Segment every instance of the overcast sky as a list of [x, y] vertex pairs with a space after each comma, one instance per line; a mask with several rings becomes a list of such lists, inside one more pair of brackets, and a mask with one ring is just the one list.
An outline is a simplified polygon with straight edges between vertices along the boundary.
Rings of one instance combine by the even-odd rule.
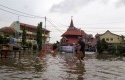
[[[51, 37], [50, 42], [55, 42], [61, 38], [61, 34], [63, 34], [66, 30], [70, 24], [71, 18], [72, 15], [75, 27], [79, 28], [85, 31], [86, 33], [95, 35], [97, 33], [103, 33], [107, 30], [109, 30], [114, 33], [117, 34], [121, 35], [125, 35], [125, 0], [0, 0], [0, 28], [6, 26], [10, 26], [11, 23], [18, 20], [23, 23], [29, 24], [37, 26], [37, 25], [39, 22], [43, 22], [43, 27], [45, 27], [45, 20], [44, 18], [46, 15], [47, 19], [46, 28], [51, 31], [50, 36]], [[30, 16], [33, 15], [39, 16], [39, 18], [33, 18], [33, 16]], [[22, 13], [32, 14], [30, 15], [29, 15], [27, 15]], [[16, 10], [18, 11], [13, 11]]]

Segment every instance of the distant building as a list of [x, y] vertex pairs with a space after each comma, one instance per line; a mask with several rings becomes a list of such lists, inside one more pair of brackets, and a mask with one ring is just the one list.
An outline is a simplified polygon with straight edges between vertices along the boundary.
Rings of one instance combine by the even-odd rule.
[[7, 37], [11, 36], [12, 37], [16, 36], [14, 35], [15, 33], [15, 29], [11, 27], [4, 27], [0, 29], [1, 35]]
[[69, 27], [66, 32], [62, 34], [62, 38], [63, 36], [62, 40], [64, 38], [68, 41], [66, 42], [67, 44], [65, 45], [71, 45], [77, 43], [78, 39], [78, 38], [83, 36], [83, 32], [79, 29], [75, 27], [74, 28], [73, 20], [71, 18], [71, 22]]
[[122, 43], [123, 42], [123, 38], [119, 35], [112, 33], [108, 30], [104, 33], [99, 35], [99, 39], [101, 40], [103, 39], [108, 43]]
[[79, 37], [82, 37], [85, 42], [86, 46], [86, 49], [90, 49], [88, 48], [96, 46], [95, 45], [94, 41], [94, 37], [90, 34], [85, 33], [84, 31], [75, 27], [74, 26], [73, 21], [71, 18], [71, 22], [69, 27], [68, 27], [67, 31], [62, 34], [61, 44], [64, 45], [72, 45], [77, 43], [79, 39]]
[[[23, 28], [26, 27], [26, 32], [27, 36], [26, 34], [27, 42], [31, 42], [35, 44], [36, 42], [36, 34], [37, 26], [30, 25], [30, 24], [21, 23], [18, 21], [13, 22], [9, 27], [4, 27], [0, 29], [0, 31], [1, 31], [3, 36], [9, 37], [9, 36], [13, 37], [16, 41], [16, 42], [20, 43], [22, 40], [22, 36]], [[42, 28], [42, 34], [43, 38], [42, 42], [49, 43], [50, 33], [50, 31], [44, 28]]]

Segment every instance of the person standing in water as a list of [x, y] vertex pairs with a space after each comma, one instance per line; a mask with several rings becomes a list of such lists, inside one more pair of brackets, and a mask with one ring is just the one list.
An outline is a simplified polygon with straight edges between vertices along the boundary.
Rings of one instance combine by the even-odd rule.
[[53, 55], [56, 55], [58, 53], [59, 49], [59, 42], [57, 40], [57, 42], [53, 44]]
[[82, 61], [83, 60], [85, 56], [85, 41], [84, 43], [83, 38], [80, 37], [77, 43], [78, 46], [79, 44], [79, 47], [78, 52], [80, 53], [80, 57]]

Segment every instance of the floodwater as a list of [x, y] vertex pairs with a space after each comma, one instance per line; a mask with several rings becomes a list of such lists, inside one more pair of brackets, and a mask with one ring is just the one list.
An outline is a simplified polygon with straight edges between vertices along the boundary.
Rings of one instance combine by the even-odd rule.
[[111, 59], [113, 60], [107, 59], [96, 59], [95, 54], [92, 52], [86, 52], [86, 56], [84, 60], [81, 64], [74, 55], [73, 53], [61, 53], [57, 55], [46, 54], [44, 57], [45, 58], [38, 57], [35, 55], [33, 55], [37, 53], [28, 53], [21, 55], [21, 58], [15, 58], [15, 59], [11, 56], [7, 59], [0, 59], [0, 80], [125, 80], [125, 62], [124, 58], [122, 59]]

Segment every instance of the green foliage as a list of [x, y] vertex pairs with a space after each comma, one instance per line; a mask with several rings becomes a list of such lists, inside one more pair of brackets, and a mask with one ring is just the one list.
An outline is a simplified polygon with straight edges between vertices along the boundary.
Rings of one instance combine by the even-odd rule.
[[39, 52], [42, 48], [42, 22], [40, 22], [37, 27], [37, 36], [36, 37], [38, 48]]
[[3, 41], [3, 37], [0, 33], [0, 44], [2, 44], [4, 40]]
[[26, 27], [23, 27], [22, 40], [22, 44], [23, 46], [26, 45]]
[[30, 42], [29, 41], [28, 45], [31, 50], [32, 47], [32, 43]]
[[31, 49], [32, 45], [32, 43], [30, 42], [26, 42], [25, 45]]
[[9, 43], [9, 39], [5, 37], [4, 39], [3, 37], [3, 44], [5, 44]]
[[116, 50], [116, 46], [114, 45], [110, 45], [109, 44], [108, 49], [109, 54], [115, 54]]
[[37, 45], [34, 44], [33, 46], [33, 50], [37, 50]]
[[125, 43], [125, 36], [123, 35], [121, 35], [123, 43], [124, 41]]
[[103, 51], [108, 49], [108, 44], [103, 38], [101, 41], [100, 39], [97, 43], [97, 51], [98, 53], [102, 53]]
[[9, 43], [9, 38], [5, 37], [3, 37], [0, 33], [0, 44], [5, 44]]
[[117, 52], [118, 54], [122, 54], [123, 52], [122, 45], [117, 45]]

